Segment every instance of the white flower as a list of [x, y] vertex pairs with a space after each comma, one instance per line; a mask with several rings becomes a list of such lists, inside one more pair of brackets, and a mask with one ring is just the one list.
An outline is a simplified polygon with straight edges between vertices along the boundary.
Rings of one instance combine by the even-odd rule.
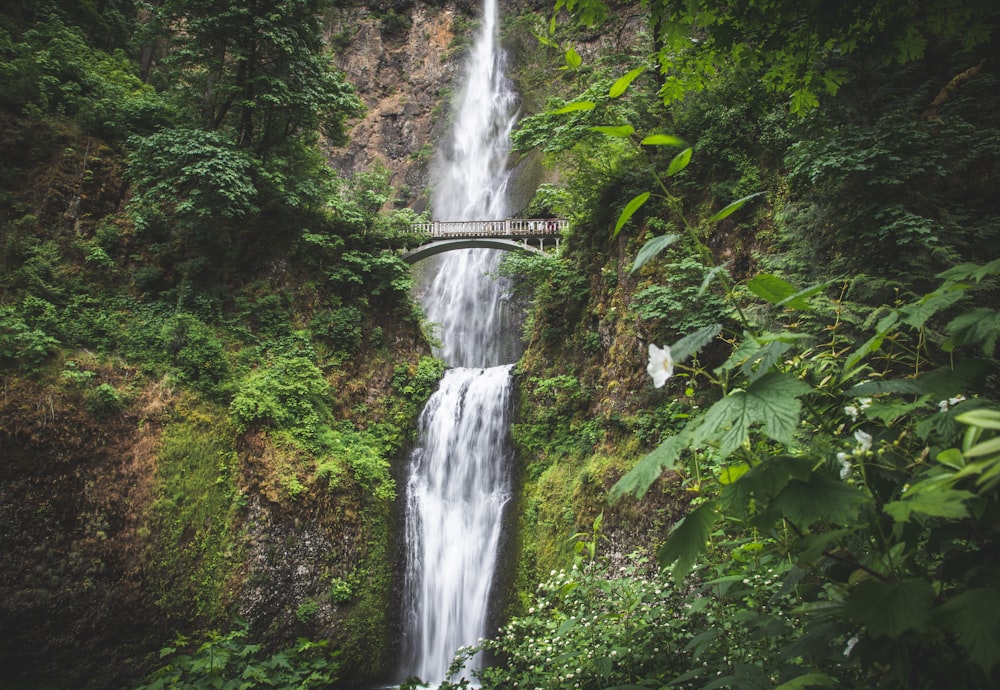
[[846, 453], [841, 452], [837, 454], [837, 459], [841, 466], [840, 475], [840, 480], [845, 480], [850, 477], [852, 470], [852, 465], [847, 458]]
[[651, 343], [649, 345], [649, 359], [647, 367], [647, 373], [652, 377], [655, 388], [661, 388], [673, 374], [674, 364], [669, 345], [663, 348], [661, 348]]
[[962, 395], [960, 394], [956, 396], [947, 400], [943, 400], [938, 403], [939, 408], [941, 412], [945, 412], [952, 407], [967, 399]]
[[855, 453], [865, 453], [871, 449], [873, 440], [871, 435], [859, 429], [854, 432], [854, 436], [859, 445]]
[[870, 407], [872, 403], [872, 397], [865, 397], [863, 398], [859, 398], [858, 400], [861, 410], [864, 410]]
[[844, 413], [851, 417], [853, 421], [857, 420], [859, 414], [859, 410], [856, 406], [850, 405], [843, 408]]
[[846, 657], [850, 655], [859, 640], [858, 636], [852, 636], [847, 642], [843, 654]]

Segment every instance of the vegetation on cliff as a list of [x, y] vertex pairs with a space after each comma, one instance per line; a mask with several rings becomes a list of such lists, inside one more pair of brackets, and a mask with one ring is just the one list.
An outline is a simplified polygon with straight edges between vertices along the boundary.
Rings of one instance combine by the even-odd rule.
[[379, 211], [393, 193], [382, 170], [341, 179], [327, 166], [321, 145], [343, 143], [345, 121], [363, 112], [351, 86], [332, 66], [322, 41], [319, 2], [64, 2], [8, 2], [0, 16], [0, 261], [0, 343], [3, 548], [14, 555], [2, 569], [2, 634], [4, 687], [129, 687], [158, 665], [157, 652], [181, 634], [193, 645], [207, 631], [216, 660], [238, 648], [242, 661], [320, 668], [321, 646], [269, 658], [300, 637], [336, 642], [340, 657], [321, 670], [332, 678], [385, 672], [392, 640], [394, 462], [411, 439], [416, 415], [442, 372], [421, 334], [419, 313], [410, 299], [410, 269], [389, 250], [406, 244], [406, 223]]
[[[998, 505], [997, 298], [997, 154], [1000, 135], [995, 108], [997, 10], [974, 2], [953, 15], [939, 3], [871, 3], [828, 7], [821, 3], [643, 2], [651, 44], [637, 54], [604, 52], [588, 61], [587, 40], [637, 7], [585, 2], [560, 3], [585, 27], [556, 32], [557, 19], [537, 23], [563, 74], [558, 95], [523, 122], [514, 139], [522, 148], [539, 148], [566, 183], [537, 200], [576, 218], [562, 257], [510, 261], [534, 298], [522, 375], [521, 425], [515, 431], [525, 462], [523, 559], [520, 610], [485, 646], [501, 660], [480, 678], [488, 688], [681, 687], [993, 687], [1000, 664], [995, 529]], [[653, 539], [658, 563], [673, 579], [650, 571], [651, 553], [619, 528], [620, 515], [634, 513], [634, 497], [652, 514], [690, 504], [685, 517]]]

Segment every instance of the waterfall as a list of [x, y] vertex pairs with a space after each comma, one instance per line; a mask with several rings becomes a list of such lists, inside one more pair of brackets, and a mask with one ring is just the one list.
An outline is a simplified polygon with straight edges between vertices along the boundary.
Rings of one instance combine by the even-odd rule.
[[[506, 284], [494, 275], [502, 252], [478, 249], [448, 252], [442, 255], [421, 298], [428, 321], [437, 325], [438, 354], [450, 367], [420, 416], [419, 441], [411, 454], [406, 487], [406, 555], [403, 677], [414, 676], [435, 685], [447, 679], [449, 665], [460, 647], [473, 644], [485, 636], [490, 593], [493, 586], [504, 508], [511, 495], [511, 454], [508, 441], [512, 362], [517, 358], [517, 344], [505, 337], [509, 319]], [[507, 199], [509, 134], [516, 118], [517, 98], [504, 74], [504, 56], [497, 43], [497, 0], [485, 0], [482, 21], [467, 63], [451, 136], [438, 153], [432, 209], [437, 220], [498, 220], [508, 216]]]

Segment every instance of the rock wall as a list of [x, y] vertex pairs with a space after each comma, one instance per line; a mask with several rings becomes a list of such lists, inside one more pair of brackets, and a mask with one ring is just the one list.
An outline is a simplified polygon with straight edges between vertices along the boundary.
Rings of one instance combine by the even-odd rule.
[[367, 115], [354, 123], [349, 132], [350, 142], [344, 147], [328, 149], [331, 166], [348, 175], [382, 164], [392, 172], [392, 181], [398, 192], [397, 203], [423, 212], [427, 205], [428, 171], [436, 141], [445, 127], [448, 98], [461, 64], [461, 32], [468, 32], [472, 18], [468, 11], [448, 2], [444, 5], [408, 4], [376, 14], [368, 7], [339, 8], [329, 12], [326, 24], [326, 38], [335, 51], [337, 66], [344, 71], [367, 107]]

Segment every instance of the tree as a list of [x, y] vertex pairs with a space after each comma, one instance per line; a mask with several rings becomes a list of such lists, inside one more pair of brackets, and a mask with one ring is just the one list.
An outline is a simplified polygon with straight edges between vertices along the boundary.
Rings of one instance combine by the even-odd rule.
[[[852, 72], [849, 62], [873, 65], [905, 64], [922, 58], [931, 44], [945, 44], [952, 53], [966, 55], [967, 68], [992, 55], [990, 46], [1000, 19], [996, 3], [984, 0], [956, 3], [945, 0], [917, 0], [911, 3], [894, 0], [856, 0], [850, 3], [827, 0], [640, 0], [649, 8], [659, 67], [664, 76], [660, 93], [666, 102], [682, 99], [689, 91], [699, 91], [726, 64], [748, 67], [760, 73], [763, 82], [776, 91], [789, 93], [791, 111], [803, 114], [818, 105], [820, 94], [834, 95]], [[603, 0], [555, 0], [556, 12], [565, 7], [580, 23], [598, 23], [608, 12]]]
[[170, 83], [180, 101], [186, 105], [204, 130], [228, 130], [239, 147], [252, 149], [261, 157], [297, 136], [319, 130], [334, 143], [343, 143], [345, 119], [360, 114], [362, 107], [351, 86], [333, 68], [324, 52], [318, 14], [325, 0], [166, 0], [156, 12], [155, 20], [168, 36], [168, 49], [164, 64]]

